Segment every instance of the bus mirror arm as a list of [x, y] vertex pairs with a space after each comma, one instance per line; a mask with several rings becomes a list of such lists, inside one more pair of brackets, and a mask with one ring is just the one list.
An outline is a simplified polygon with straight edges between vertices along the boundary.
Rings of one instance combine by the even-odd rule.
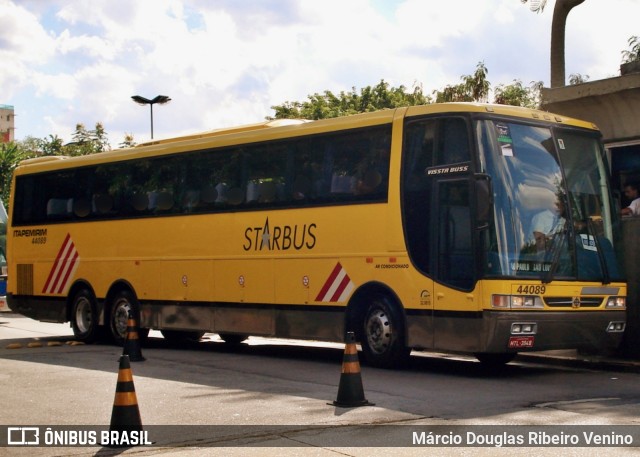
[[491, 211], [493, 207], [493, 195], [490, 175], [483, 174], [475, 174], [474, 177], [473, 188], [476, 199], [476, 219], [477, 223], [476, 228], [479, 230], [486, 230], [489, 226]]

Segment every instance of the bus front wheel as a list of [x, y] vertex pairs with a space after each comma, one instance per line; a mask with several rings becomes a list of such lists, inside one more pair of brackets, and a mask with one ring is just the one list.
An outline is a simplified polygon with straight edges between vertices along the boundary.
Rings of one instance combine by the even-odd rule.
[[371, 300], [368, 308], [364, 314], [361, 343], [365, 360], [371, 365], [384, 368], [396, 368], [401, 367], [407, 363], [410, 355], [410, 348], [406, 347], [404, 325], [400, 312], [386, 296], [376, 296]]
[[96, 341], [99, 337], [100, 328], [96, 302], [91, 292], [86, 289], [81, 289], [75, 295], [73, 299], [72, 306], [71, 320], [74, 336], [76, 340], [91, 343]]

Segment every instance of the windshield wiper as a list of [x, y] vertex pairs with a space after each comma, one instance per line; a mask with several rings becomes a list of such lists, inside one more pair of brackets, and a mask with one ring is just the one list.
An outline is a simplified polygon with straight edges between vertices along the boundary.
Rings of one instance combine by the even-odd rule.
[[567, 235], [567, 230], [565, 230], [566, 220], [562, 222], [562, 226], [556, 231], [554, 233], [551, 240], [551, 249], [549, 253], [545, 258], [545, 262], [550, 256], [551, 262], [549, 270], [545, 274], [542, 281], [545, 285], [552, 281], [559, 264], [560, 259], [560, 255], [564, 246]]
[[606, 261], [603, 250], [601, 249], [601, 245], [598, 239], [594, 225], [594, 224], [590, 217], [585, 220], [586, 223], [588, 235], [593, 236], [594, 241], [596, 250], [601, 267], [603, 275], [602, 282], [604, 284], [608, 284], [611, 282], [609, 273]]

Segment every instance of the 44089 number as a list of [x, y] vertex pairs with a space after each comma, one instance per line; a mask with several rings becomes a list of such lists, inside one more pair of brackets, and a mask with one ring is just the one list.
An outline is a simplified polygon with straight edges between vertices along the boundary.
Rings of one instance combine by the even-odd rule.
[[544, 285], [519, 285], [517, 289], [517, 293], [520, 294], [544, 294], [546, 291], [546, 286]]

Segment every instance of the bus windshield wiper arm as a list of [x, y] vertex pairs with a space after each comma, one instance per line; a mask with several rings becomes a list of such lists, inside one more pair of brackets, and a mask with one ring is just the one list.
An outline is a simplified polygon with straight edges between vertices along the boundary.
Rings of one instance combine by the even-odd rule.
[[602, 282], [604, 284], [608, 284], [611, 282], [606, 260], [604, 256], [604, 252], [602, 251], [600, 242], [597, 236], [593, 221], [589, 217], [585, 221], [586, 223], [588, 234], [589, 235], [593, 236], [594, 241], [596, 250], [601, 267], [603, 275]]
[[566, 220], [560, 229], [554, 233], [551, 241], [552, 245], [549, 257], [551, 258], [551, 264], [549, 269], [544, 275], [542, 282], [546, 284], [550, 283], [552, 281], [559, 264], [560, 259], [560, 255], [565, 242], [567, 236], [567, 232], [565, 228]]

